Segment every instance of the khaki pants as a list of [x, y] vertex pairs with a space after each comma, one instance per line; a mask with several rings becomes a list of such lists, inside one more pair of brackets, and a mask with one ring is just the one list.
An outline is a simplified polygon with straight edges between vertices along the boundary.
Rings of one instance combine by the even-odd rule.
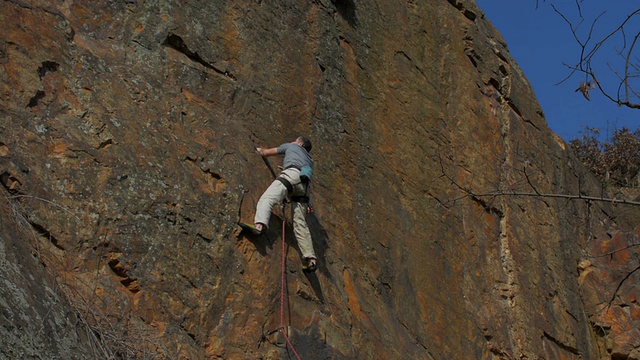
[[[316, 258], [314, 251], [310, 232], [306, 221], [307, 207], [308, 203], [296, 202], [291, 203], [294, 233], [300, 250], [304, 258]], [[274, 180], [263, 194], [258, 202], [254, 222], [261, 223], [266, 227], [268, 226], [272, 208], [277, 204], [281, 203], [287, 195], [287, 188], [278, 180]], [[306, 185], [301, 182], [299, 169], [291, 168], [281, 172], [279, 176], [286, 178], [293, 187], [293, 194], [289, 194], [290, 197], [295, 196], [302, 196], [306, 195]]]

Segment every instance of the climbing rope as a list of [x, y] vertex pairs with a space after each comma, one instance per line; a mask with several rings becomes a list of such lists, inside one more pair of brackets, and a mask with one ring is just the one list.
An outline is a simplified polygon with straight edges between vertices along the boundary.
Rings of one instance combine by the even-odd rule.
[[279, 328], [283, 335], [287, 344], [291, 349], [298, 360], [301, 359], [294, 347], [290, 341], [287, 335], [287, 331], [284, 324], [285, 323], [284, 308], [285, 299], [286, 275], [286, 253], [285, 244], [286, 234], [285, 236], [286, 224], [285, 209], [286, 203], [283, 203], [282, 212], [283, 217], [282, 226], [282, 240], [281, 281], [281, 309], [280, 326]]
[[[286, 201], [284, 201], [282, 205], [282, 239], [281, 274], [280, 319], [279, 329], [283, 335], [288, 346], [293, 352], [297, 359], [301, 360], [295, 348], [290, 341], [287, 335], [287, 331], [285, 326], [284, 305], [285, 301], [286, 273], [286, 250], [285, 246], [286, 234], [286, 217], [285, 213]], [[277, 176], [273, 168], [265, 156], [261, 156], [265, 164], [268, 168], [274, 180]]]

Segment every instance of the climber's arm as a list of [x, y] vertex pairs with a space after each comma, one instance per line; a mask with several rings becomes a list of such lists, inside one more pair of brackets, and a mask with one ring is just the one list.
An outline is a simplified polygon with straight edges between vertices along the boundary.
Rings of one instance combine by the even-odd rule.
[[278, 154], [277, 148], [256, 148], [257, 153], [265, 157], [276, 155]]

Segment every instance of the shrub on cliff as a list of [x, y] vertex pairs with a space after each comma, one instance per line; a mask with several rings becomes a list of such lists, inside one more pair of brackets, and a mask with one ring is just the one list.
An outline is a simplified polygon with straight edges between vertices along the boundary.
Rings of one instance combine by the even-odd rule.
[[615, 130], [610, 138], [600, 140], [600, 129], [587, 127], [581, 133], [581, 137], [572, 139], [569, 143], [575, 154], [589, 170], [595, 174], [603, 183], [617, 187], [640, 187], [640, 129], [633, 131], [626, 128]]

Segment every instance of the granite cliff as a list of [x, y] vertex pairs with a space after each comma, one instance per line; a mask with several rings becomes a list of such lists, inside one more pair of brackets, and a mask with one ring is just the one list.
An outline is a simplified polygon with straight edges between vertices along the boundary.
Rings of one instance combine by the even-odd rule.
[[[2, 300], [0, 353], [3, 357], [58, 358], [283, 359], [297, 355], [304, 359], [639, 359], [637, 272], [638, 212], [634, 207], [545, 194], [610, 197], [549, 128], [533, 91], [498, 33], [472, 0], [386, 1], [327, 0], [305, 1], [139, 1], [5, 0], [0, 3], [0, 179], [3, 186], [1, 222]], [[321, 265], [315, 274], [303, 274], [290, 225], [286, 225], [286, 303], [281, 311], [281, 212], [278, 208], [266, 237], [248, 238], [238, 230], [237, 221], [252, 220], [254, 205], [272, 177], [254, 148], [289, 142], [300, 133], [314, 140], [314, 215], [309, 219]], [[296, 355], [279, 330], [281, 316]]]

